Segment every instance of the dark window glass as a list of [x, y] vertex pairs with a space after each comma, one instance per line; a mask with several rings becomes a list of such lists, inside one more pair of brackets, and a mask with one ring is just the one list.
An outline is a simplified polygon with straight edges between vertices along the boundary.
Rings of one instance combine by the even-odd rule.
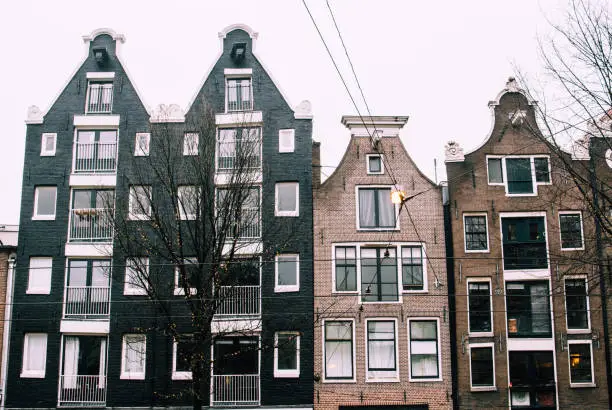
[[504, 269], [535, 269], [548, 267], [544, 219], [543, 217], [529, 217], [527, 218], [503, 218], [502, 222], [504, 265]]
[[397, 265], [396, 250], [393, 248], [361, 248], [361, 285], [362, 301], [366, 302], [387, 301], [398, 301]]
[[531, 167], [531, 158], [506, 158], [506, 170], [508, 182], [508, 193], [513, 194], [522, 194], [533, 193], [533, 185]]
[[258, 339], [255, 337], [223, 337], [216, 340], [214, 344], [214, 358], [213, 371], [215, 375], [232, 374], [257, 374], [259, 367], [259, 356]]
[[470, 282], [468, 286], [469, 296], [469, 322], [470, 332], [491, 332], [491, 309], [490, 284], [487, 282]]
[[561, 247], [564, 249], [580, 248], [583, 246], [582, 242], [581, 219], [581, 214], [561, 214], [559, 217], [560, 221], [561, 241]]
[[536, 182], [541, 182], [546, 183], [550, 182], [550, 175], [549, 171], [548, 158], [534, 158], [534, 163], [536, 175]]
[[356, 247], [335, 247], [335, 273], [336, 291], [357, 291], [356, 258]]
[[191, 371], [190, 361], [192, 353], [192, 342], [182, 340], [177, 343], [176, 354], [176, 365], [175, 372], [187, 372]]
[[591, 364], [591, 346], [588, 344], [569, 344], [570, 368], [570, 377], [571, 383], [593, 383]]
[[280, 333], [277, 335], [278, 361], [278, 370], [298, 370], [297, 358], [298, 350], [297, 342], [298, 338], [297, 334], [284, 333]]
[[568, 329], [588, 329], [587, 293], [585, 279], [566, 279], [565, 282], [566, 304], [567, 314], [567, 323]]
[[504, 183], [503, 177], [502, 168], [502, 158], [489, 158], [488, 161], [488, 177], [489, 183]]
[[423, 255], [421, 246], [411, 246], [409, 247], [402, 247], [402, 278], [403, 290], [423, 290], [424, 285], [423, 274]]
[[368, 159], [368, 172], [373, 173], [381, 173], [382, 171], [382, 164], [381, 157], [379, 156], [369, 156]]
[[479, 347], [477, 348], [471, 348], [471, 374], [472, 386], [477, 387], [494, 386], [493, 357], [493, 347]]
[[466, 250], [485, 250], [488, 248], [487, 235], [486, 216], [465, 216], [465, 238]]
[[551, 337], [550, 299], [548, 282], [507, 282], [506, 287], [506, 297], [508, 324], [508, 333], [509, 337]]
[[554, 376], [553, 353], [550, 351], [511, 351], [509, 354], [510, 378], [511, 388], [511, 402], [512, 408], [523, 406], [531, 408], [548, 408], [552, 409], [556, 408], [556, 401]]
[[396, 224], [395, 206], [391, 201], [391, 188], [359, 188], [359, 224], [360, 228], [395, 228]]

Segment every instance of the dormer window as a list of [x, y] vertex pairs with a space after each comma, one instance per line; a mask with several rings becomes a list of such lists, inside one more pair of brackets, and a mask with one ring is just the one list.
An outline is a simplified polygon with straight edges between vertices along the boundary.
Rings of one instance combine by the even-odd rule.
[[112, 112], [113, 94], [113, 83], [110, 81], [90, 81], [88, 84], [86, 109], [86, 113], [91, 114], [109, 114]]
[[366, 154], [367, 168], [367, 173], [372, 174], [379, 175], [384, 174], [384, 170], [382, 156], [378, 154]]
[[251, 111], [253, 107], [252, 83], [251, 78], [228, 78], [226, 81], [226, 91], [227, 111]]

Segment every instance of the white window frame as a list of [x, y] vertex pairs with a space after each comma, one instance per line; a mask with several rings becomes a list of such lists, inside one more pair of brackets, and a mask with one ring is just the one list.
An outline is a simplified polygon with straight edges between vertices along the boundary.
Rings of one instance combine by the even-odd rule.
[[[490, 186], [505, 186], [505, 193], [507, 197], [515, 197], [538, 196], [538, 186], [543, 185], [552, 185], [552, 180], [550, 154], [532, 154], [528, 155], [486, 155], [487, 183]], [[531, 172], [533, 192], [531, 193], [509, 193], [508, 188], [508, 183], [506, 163], [506, 159], [519, 159], [521, 158], [526, 158], [530, 159]], [[501, 159], [503, 183], [489, 183], [489, 170], [488, 163], [489, 159]], [[548, 163], [548, 168], [549, 182], [536, 182], [536, 173], [534, 159], [536, 158], [546, 158]]]
[[[384, 162], [383, 155], [381, 154], [366, 154], [366, 166], [367, 174], [370, 175], [383, 175], [385, 172]], [[370, 170], [370, 158], [374, 158], [372, 157], [376, 157], [380, 159], [381, 170], [378, 172], [374, 172]]]
[[[333, 243], [332, 246], [332, 293], [341, 294], [357, 294], [360, 292], [359, 273], [359, 263], [360, 259], [358, 254], [359, 250], [359, 244], [347, 244]], [[355, 248], [355, 253], [356, 273], [355, 271], [356, 279], [356, 290], [352, 291], [338, 291], [336, 287], [336, 247], [351, 247]]]
[[[586, 275], [568, 275], [563, 278], [563, 288], [564, 300], [565, 318], [566, 330], [568, 334], [586, 334], [591, 333], [590, 302], [589, 294], [588, 279]], [[565, 284], [566, 280], [583, 280], [585, 283], [585, 287], [586, 295], [585, 293], [587, 312], [587, 329], [570, 329], [568, 324], [567, 307], [567, 297], [566, 288]]]
[[254, 107], [254, 92], [253, 87], [252, 68], [247, 68], [243, 69], [233, 69], [235, 71], [231, 71], [232, 69], [224, 69], [225, 83], [225, 113], [234, 112], [242, 112], [242, 110], [235, 110], [229, 111], [229, 89], [228, 82], [232, 80], [249, 80], [249, 89], [251, 106], [251, 110], [247, 111], [253, 111]]
[[[198, 204], [200, 195], [199, 187], [195, 185], [181, 185], [177, 187], [177, 200], [180, 220], [197, 220], [197, 210], [200, 208]], [[196, 214], [186, 214], [184, 207], [184, 199], [183, 197], [186, 191], [190, 190], [196, 191], [193, 194], [196, 200], [196, 204], [194, 204], [196, 208]]]
[[[400, 289], [401, 293], [406, 294], [420, 294], [429, 292], [428, 287], [428, 272], [427, 267], [428, 263], [426, 248], [426, 243], [417, 243], [411, 242], [409, 243], [398, 243], [398, 254], [398, 277]], [[407, 290], [403, 290], [403, 263], [402, 248], [405, 247], [421, 247], [422, 264], [423, 284], [423, 289]]]
[[195, 156], [199, 155], [199, 134], [194, 132], [185, 132], [183, 138], [183, 156]]
[[[175, 273], [174, 278], [175, 278], [174, 283], [174, 296], [184, 296], [185, 292], [183, 288], [179, 286], [179, 280], [180, 274], [178, 265], [173, 268]], [[196, 257], [185, 257], [183, 263], [186, 264], [197, 264], [198, 262]], [[197, 295], [197, 288], [189, 288], [190, 295]]]
[[[120, 379], [137, 380], [144, 380], [146, 371], [146, 334], [124, 334], [122, 338], [121, 364]], [[139, 354], [143, 356], [143, 366], [142, 371], [136, 372], [131, 372], [125, 371], [126, 359], [126, 349], [131, 348], [128, 344], [128, 339], [133, 339], [138, 338], [142, 338], [137, 342], [130, 342], [135, 344], [138, 343], [142, 348], [139, 353]]]
[[[469, 359], [470, 379], [470, 389], [472, 392], [493, 391], [497, 390], [496, 384], [495, 361], [495, 349], [496, 347], [494, 342], [490, 342], [486, 343], [477, 343], [469, 344], [469, 354], [468, 361]], [[493, 385], [489, 386], [474, 386], [472, 376], [472, 348], [491, 348], [492, 360], [493, 367], [492, 369], [493, 381]]]
[[[391, 194], [393, 190], [393, 185], [355, 185], [355, 196], [356, 218], [356, 226], [358, 231], [396, 231], [400, 230], [399, 205], [400, 204], [394, 204], [394, 216], [396, 220], [395, 227], [387, 227], [381, 228], [377, 227], [373, 228], [361, 227], [360, 224], [360, 217], [359, 194], [359, 189], [389, 189]], [[389, 201], [391, 201], [391, 197], [389, 197]]]
[[144, 283], [145, 287], [141, 287], [130, 282], [128, 279], [130, 275], [129, 271], [133, 272], [132, 275], [138, 276], [140, 272], [136, 269], [132, 268], [133, 266], [137, 266], [142, 263], [145, 273], [148, 278], [149, 272], [149, 257], [131, 257], [126, 259], [125, 273], [124, 284], [124, 295], [148, 295], [148, 281]]
[[[295, 129], [279, 129], [279, 153], [293, 153], [295, 150]], [[290, 142], [287, 144], [283, 144], [284, 138], [288, 139], [284, 142]]]
[[[135, 133], [135, 137], [134, 156], [150, 156], [150, 133]], [[143, 146], [142, 139], [146, 139], [146, 146]]]
[[[372, 317], [366, 319], [364, 328], [365, 344], [365, 379], [366, 383], [371, 382], [400, 382], [400, 376], [399, 372], [400, 366], [398, 328], [397, 318], [381, 317]], [[394, 334], [395, 356], [395, 371], [374, 371], [369, 369], [369, 356], [368, 333], [368, 322], [394, 322]]]
[[[32, 220], [55, 220], [57, 212], [57, 186], [42, 185], [40, 186], [36, 186], [34, 191], [34, 208], [33, 213]], [[55, 189], [54, 210], [53, 214], [45, 215], [39, 215], [37, 212], [38, 206], [39, 188], [51, 188]]]
[[[300, 285], [300, 270], [299, 253], [280, 253], [275, 256], [275, 284], [274, 291], [275, 293], [288, 292], [295, 292], [299, 291]], [[295, 257], [296, 269], [296, 285], [279, 285], [279, 274], [278, 269], [279, 261], [279, 257]]]
[[177, 358], [177, 354], [178, 342], [175, 340], [173, 340], [173, 346], [172, 369], [172, 380], [192, 380], [192, 371], [176, 371]]
[[[25, 333], [24, 338], [22, 357], [22, 365], [20, 377], [23, 378], [45, 378], [46, 369], [47, 355], [48, 333], [37, 333], [33, 332], [31, 333]], [[44, 336], [44, 351], [42, 355], [43, 357], [42, 370], [31, 370], [25, 369], [25, 365], [28, 360], [29, 346], [29, 342], [30, 336]]]
[[[432, 382], [443, 381], [442, 370], [443, 370], [442, 361], [441, 337], [440, 330], [440, 322], [439, 318], [435, 317], [412, 317], [407, 320], [408, 352], [408, 359], [409, 367], [408, 365], [409, 381], [412, 382]], [[435, 321], [437, 326], [437, 354], [438, 376], [436, 379], [435, 377], [429, 378], [413, 378], [412, 374], [411, 363], [411, 351], [410, 347], [411, 343], [410, 324], [414, 321]]]
[[[489, 237], [488, 214], [487, 212], [468, 212], [463, 214], [463, 231], [464, 253], [489, 253], [490, 251]], [[467, 248], [466, 233], [467, 235], [466, 228], [466, 217], [485, 217], [485, 225], [487, 242], [486, 249], [480, 250], [468, 250]]]
[[[42, 133], [41, 138], [41, 149], [40, 156], [55, 156], [56, 154], [57, 140], [57, 133]], [[47, 150], [46, 147], [46, 142], [47, 138], [53, 138], [53, 147], [51, 150]]]
[[[130, 220], [150, 220], [152, 212], [152, 185], [130, 185], [129, 189], [129, 193], [128, 214]], [[137, 200], [136, 189], [143, 188], [146, 194], [148, 194], [149, 206], [148, 211], [144, 213], [140, 214], [133, 213], [132, 210], [134, 203]]]
[[[50, 294], [51, 286], [52, 273], [53, 263], [53, 257], [30, 257], [29, 263], [28, 276], [28, 286], [26, 290], [26, 294]], [[42, 274], [46, 274], [45, 282], [45, 286], [36, 287], [32, 286], [32, 282], [33, 276], [39, 275]], [[33, 266], [33, 261], [48, 262], [48, 267], [46, 263], [44, 266]]]
[[[494, 335], [493, 306], [493, 295], [492, 282], [490, 277], [471, 277], [466, 280], [467, 309], [468, 323], [468, 334], [473, 337], [491, 337]], [[469, 299], [469, 287], [470, 283], [481, 283], [485, 282], [489, 284], [490, 315], [491, 331], [489, 332], [470, 332], [470, 322]]]
[[504, 218], [519, 218], [542, 217], [544, 221], [545, 237], [547, 260], [548, 267], [544, 268], [522, 269], [505, 269], [504, 274], [504, 279], [507, 281], [522, 281], [526, 280], [524, 273], [527, 272], [534, 274], [530, 277], [534, 280], [550, 280], [550, 267], [551, 262], [550, 257], [548, 219], [546, 211], [533, 211], [531, 212], [499, 212], [498, 216], [500, 245], [501, 245], [501, 252], [502, 268], [505, 256], [503, 250], [503, 222]]
[[[355, 318], [330, 318], [322, 320], [321, 328], [322, 358], [323, 365], [321, 378], [323, 383], [356, 383], [357, 364], [356, 359], [356, 339]], [[326, 378], [326, 355], [325, 344], [326, 340], [325, 329], [326, 322], [351, 322], [351, 328], [352, 332], [351, 337], [351, 342], [352, 374], [352, 379]]]
[[[298, 378], [300, 375], [300, 333], [293, 331], [280, 331], [274, 333], [274, 378]], [[288, 335], [294, 336], [296, 343], [296, 369], [278, 369], [278, 338], [279, 334]]]
[[[582, 212], [580, 211], [558, 211], [559, 241], [560, 239], [559, 245], [561, 251], [569, 251], [584, 250], [585, 248], [583, 221]], [[577, 248], [564, 248], [562, 239], [561, 216], [564, 215], [578, 215], [580, 220], [581, 244], [581, 246]]]
[[[595, 380], [594, 364], [593, 349], [592, 341], [589, 339], [582, 340], [567, 340], [568, 346], [567, 350], [568, 358], [568, 369], [569, 371], [568, 376], [570, 383], [570, 388], [592, 387], [596, 387]], [[575, 383], [571, 381], [571, 364], [570, 345], [584, 344], [589, 345], [591, 356], [591, 382], [577, 382]]]
[[[275, 185], [275, 216], [291, 217], [295, 217], [299, 216], [299, 204], [300, 206], [299, 199], [300, 198], [299, 191], [299, 182], [288, 181], [286, 182], [277, 182]], [[279, 201], [279, 185], [295, 185], [296, 203], [296, 209], [291, 211], [283, 211], [278, 209]]]

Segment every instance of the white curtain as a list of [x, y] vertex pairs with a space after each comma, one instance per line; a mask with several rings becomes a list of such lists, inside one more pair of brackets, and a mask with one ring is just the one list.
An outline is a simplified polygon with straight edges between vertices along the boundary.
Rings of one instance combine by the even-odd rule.
[[106, 105], [110, 105], [112, 101], [112, 97], [113, 85], [111, 84], [104, 84], [102, 87], [102, 104]]
[[395, 349], [393, 340], [387, 340], [383, 341], [369, 341], [369, 368], [376, 369], [386, 369], [393, 370], [395, 367]]
[[352, 359], [351, 342], [326, 342], [326, 377], [348, 377], [348, 378], [352, 377]]
[[438, 377], [437, 347], [435, 341], [411, 341], [411, 369], [413, 377]]
[[92, 274], [92, 284], [91, 282], [92, 289], [91, 302], [108, 302], [109, 298], [110, 265], [110, 260], [104, 260], [102, 261], [93, 261]]
[[250, 101], [250, 81], [246, 80], [242, 80], [241, 83], [241, 93], [242, 101]]
[[100, 352], [99, 375], [99, 382], [98, 384], [99, 388], [105, 388], [106, 378], [106, 339], [102, 339], [100, 345]]
[[90, 105], [97, 105], [98, 101], [99, 101], [100, 91], [100, 84], [91, 84], [90, 87], [90, 95], [89, 99]]
[[372, 227], [376, 225], [376, 222], [374, 218], [374, 199], [375, 191], [362, 189], [359, 193], [360, 226], [365, 227]]
[[24, 370], [32, 372], [40, 372], [44, 373], [45, 367], [46, 356], [47, 334], [26, 334], [27, 344], [26, 361], [24, 365]]
[[395, 211], [394, 206], [390, 198], [390, 190], [385, 189], [381, 189], [376, 191], [377, 195], [377, 200], [379, 207], [379, 226], [386, 227], [395, 226]]
[[532, 333], [546, 333], [550, 332], [550, 316], [548, 306], [548, 290], [546, 285], [533, 285], [530, 287], [532, 322]]
[[124, 372], [129, 373], [140, 373], [144, 372], [144, 342], [145, 344], [144, 336], [126, 336], [124, 345], [125, 353], [125, 363]]
[[230, 102], [234, 102], [234, 104], [237, 100], [237, 84], [235, 80], [231, 80], [233, 81], [228, 81], [228, 101]]
[[65, 337], [64, 359], [63, 372], [64, 379], [63, 388], [77, 388], [78, 359], [79, 357], [79, 339], [76, 337]]

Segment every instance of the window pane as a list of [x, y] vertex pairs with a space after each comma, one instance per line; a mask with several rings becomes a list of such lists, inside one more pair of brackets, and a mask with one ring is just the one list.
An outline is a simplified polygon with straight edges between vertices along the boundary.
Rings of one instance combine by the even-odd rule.
[[422, 249], [419, 245], [418, 247], [402, 247], [402, 282], [404, 290], [423, 290], [423, 268]]
[[130, 189], [130, 213], [133, 215], [139, 215], [150, 216], [151, 209], [150, 208], [150, 199], [151, 195], [150, 186], [132, 186]]
[[391, 228], [395, 227], [395, 207], [391, 200], [391, 189], [377, 189], [377, 200], [378, 222], [378, 227]]
[[145, 335], [124, 335], [123, 354], [123, 367], [122, 371], [126, 373], [144, 373], [145, 369], [145, 347], [146, 339]]
[[508, 192], [512, 194], [533, 193], [533, 186], [531, 168], [531, 158], [506, 158], [506, 169], [508, 181]]
[[485, 250], [488, 248], [486, 222], [486, 216], [465, 216], [465, 238], [466, 250]]
[[382, 170], [382, 164], [381, 157], [377, 156], [370, 156], [368, 159], [368, 171], [371, 173], [380, 173]]
[[368, 370], [395, 370], [396, 366], [395, 361], [395, 323], [390, 321], [381, 322], [368, 322]]
[[550, 182], [550, 178], [548, 162], [548, 158], [534, 158], [534, 163], [536, 175], [536, 182], [542, 182], [546, 183]]
[[277, 193], [278, 197], [277, 210], [281, 212], [295, 212], [297, 209], [297, 183], [278, 183], [277, 186]]
[[376, 226], [375, 211], [375, 191], [368, 189], [359, 189], [359, 213], [360, 227], [364, 228]]
[[589, 344], [569, 344], [570, 365], [571, 377], [571, 383], [592, 383], [591, 358], [591, 348]]
[[297, 256], [285, 256], [279, 255], [277, 258], [278, 282], [278, 286], [288, 286], [297, 285]]
[[335, 261], [336, 271], [335, 273], [336, 291], [357, 291], [356, 274], [356, 251], [355, 247], [336, 247], [335, 252]]
[[297, 344], [298, 336], [294, 334], [279, 333], [277, 336], [278, 358], [278, 370], [298, 370], [297, 357], [297, 352], [298, 346]]
[[352, 348], [352, 322], [326, 322], [325, 327], [325, 377], [330, 379], [335, 378], [353, 378]]
[[435, 321], [411, 321], [411, 333], [410, 337], [414, 340], [418, 340], [437, 339], [437, 330]]
[[363, 301], [394, 301], [398, 300], [397, 267], [396, 248], [361, 248], [361, 276], [362, 280], [361, 287]]
[[56, 207], [56, 187], [36, 187], [37, 202], [36, 215], [39, 216], [54, 216]]
[[472, 386], [494, 386], [493, 359], [493, 347], [482, 347], [480, 348], [471, 348], [471, 374]]
[[38, 376], [44, 376], [46, 361], [47, 334], [39, 333], [29, 333], [25, 335], [24, 341], [23, 364], [22, 372], [39, 373]]
[[576, 248], [580, 248], [583, 246], [582, 241], [581, 222], [581, 218], [580, 214], [561, 214], [560, 216], [561, 244], [562, 248], [567, 249]]
[[490, 285], [486, 282], [473, 282], [468, 285], [469, 299], [469, 322], [470, 332], [491, 332], [491, 315], [490, 292]]
[[544, 282], [508, 282], [506, 285], [506, 299], [508, 319], [508, 331], [509, 337], [525, 336], [536, 337], [549, 337], [551, 333], [551, 326], [548, 283]]
[[52, 257], [33, 257], [30, 258], [27, 293], [39, 293], [46, 294], [50, 293], [52, 269]]
[[187, 372], [191, 371], [190, 361], [191, 349], [190, 343], [186, 342], [187, 341], [177, 342], [176, 353], [176, 365], [175, 372]]
[[567, 325], [569, 329], [588, 329], [588, 317], [586, 284], [584, 279], [566, 279], [565, 282], [566, 304], [567, 316]]
[[489, 158], [488, 161], [488, 175], [489, 183], [503, 183], [502, 164], [500, 158]]
[[437, 326], [436, 321], [410, 321], [410, 348], [411, 376], [414, 378], [425, 378], [438, 377], [439, 373], [438, 368], [437, 333]]

